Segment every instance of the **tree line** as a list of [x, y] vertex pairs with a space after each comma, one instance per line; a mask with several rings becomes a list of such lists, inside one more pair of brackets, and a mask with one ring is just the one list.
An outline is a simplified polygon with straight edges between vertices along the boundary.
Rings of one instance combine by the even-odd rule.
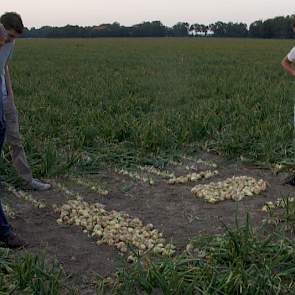
[[292, 30], [292, 24], [295, 18], [294, 15], [276, 17], [271, 19], [254, 21], [249, 27], [244, 23], [223, 22], [219, 21], [215, 23], [207, 25], [197, 23], [191, 24], [184, 22], [179, 22], [171, 27], [165, 26], [159, 21], [149, 21], [127, 27], [121, 25], [117, 22], [110, 24], [103, 24], [96, 26], [89, 26], [85, 27], [69, 25], [62, 27], [44, 26], [40, 28], [26, 28], [23, 37], [26, 38], [81, 38], [104, 37], [186, 37], [190, 36], [197, 37], [201, 36], [206, 37], [210, 36], [217, 37], [239, 37], [262, 38], [292, 38], [294, 33]]

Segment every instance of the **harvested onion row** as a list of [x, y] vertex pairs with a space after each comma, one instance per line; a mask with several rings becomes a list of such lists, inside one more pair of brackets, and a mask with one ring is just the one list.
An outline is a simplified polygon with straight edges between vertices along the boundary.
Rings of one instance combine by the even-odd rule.
[[182, 162], [178, 161], [169, 160], [168, 163], [169, 164], [173, 166], [181, 166], [184, 164]]
[[70, 200], [60, 208], [56, 208], [55, 211], [61, 215], [57, 221], [58, 224], [76, 225], [81, 227], [84, 232], [97, 239], [97, 244], [100, 245], [104, 243], [111, 246], [113, 245], [120, 251], [121, 255], [128, 254], [128, 261], [132, 262], [136, 258], [129, 252], [128, 245], [136, 248], [140, 256], [144, 255], [146, 252], [150, 252], [166, 256], [170, 256], [174, 254], [176, 248], [171, 244], [167, 244], [163, 236], [152, 224], [144, 225], [140, 219], [136, 218], [131, 218], [128, 214], [121, 212], [104, 210], [105, 206], [99, 203], [92, 204], [81, 200]]
[[[196, 162], [198, 164], [202, 164], [200, 165], [206, 166], [212, 168], [217, 168], [218, 166], [217, 164], [212, 161], [207, 161], [200, 159], [199, 158]], [[193, 162], [195, 162], [195, 160], [194, 158], [187, 156], [182, 156], [182, 159], [187, 160]]]
[[218, 172], [217, 170], [213, 171], [207, 170], [209, 171], [202, 171], [198, 173], [192, 173], [185, 176], [175, 177], [168, 180], [168, 184], [174, 185], [175, 184], [185, 184], [191, 182], [195, 182], [202, 179], [208, 179], [218, 174]]
[[262, 207], [262, 211], [265, 212], [271, 211], [272, 209], [285, 208], [286, 208], [288, 202], [289, 203], [293, 203], [295, 202], [295, 198], [293, 197], [289, 197], [285, 199], [279, 198], [274, 204], [272, 201], [266, 202], [264, 206]]
[[280, 172], [287, 168], [287, 166], [283, 164], [276, 164], [272, 166], [272, 171], [274, 175], [280, 174], [278, 173]]
[[103, 196], [107, 196], [109, 193], [108, 191], [103, 188], [98, 184], [93, 181], [87, 180], [77, 177], [73, 177], [72, 180], [78, 184], [84, 186], [97, 193]]
[[201, 164], [212, 168], [217, 168], [218, 166], [217, 164], [212, 161], [205, 161], [201, 159], [198, 159], [197, 162], [197, 164]]
[[216, 182], [217, 183], [212, 182], [209, 184], [203, 185], [199, 185], [195, 186], [192, 190], [193, 195], [198, 198], [202, 198], [211, 203], [216, 203], [220, 201], [229, 200], [239, 201], [248, 196], [257, 195], [266, 190], [267, 185], [266, 182], [261, 179], [257, 181], [254, 177], [242, 176], [237, 177], [235, 176], [224, 181]]
[[136, 172], [132, 172], [124, 169], [115, 169], [115, 172], [122, 175], [127, 176], [135, 180], [150, 184], [151, 185], [155, 184], [153, 178], [146, 176], [141, 175]]
[[39, 201], [33, 198], [33, 196], [29, 193], [25, 192], [21, 190], [16, 190], [14, 187], [7, 183], [5, 183], [5, 185], [8, 191], [12, 193], [15, 196], [20, 199], [22, 199], [28, 202], [30, 202], [33, 206], [33, 207], [41, 209], [44, 208], [46, 208], [46, 204], [44, 203], [45, 202]]
[[161, 171], [161, 170], [156, 168], [153, 166], [138, 166], [139, 169], [143, 171], [145, 171], [152, 174], [165, 178], [171, 178], [175, 177], [175, 174], [173, 173], [171, 173], [167, 171]]
[[15, 213], [13, 209], [8, 205], [7, 204], [3, 204], [3, 209], [7, 217], [12, 218], [10, 219], [15, 219], [16, 214]]
[[78, 199], [82, 199], [81, 195], [79, 193], [72, 191], [69, 189], [64, 185], [58, 182], [56, 182], [52, 180], [51, 182], [53, 186], [59, 190], [59, 191], [63, 193], [68, 197]]
[[198, 171], [200, 170], [198, 166], [196, 165], [192, 165], [188, 166], [188, 165], [184, 168], [189, 171], [189, 170]]

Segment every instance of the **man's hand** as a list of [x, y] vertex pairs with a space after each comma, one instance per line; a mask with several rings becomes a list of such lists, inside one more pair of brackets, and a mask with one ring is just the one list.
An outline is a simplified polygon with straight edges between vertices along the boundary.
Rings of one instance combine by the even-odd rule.
[[282, 60], [281, 64], [284, 69], [292, 76], [295, 77], [295, 67], [294, 69], [293, 65], [291, 61], [290, 62], [287, 56]]

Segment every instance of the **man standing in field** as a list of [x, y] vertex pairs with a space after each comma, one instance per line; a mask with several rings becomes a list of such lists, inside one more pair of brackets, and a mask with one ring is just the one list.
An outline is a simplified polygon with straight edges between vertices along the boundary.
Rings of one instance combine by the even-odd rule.
[[[294, 68], [293, 64], [295, 61], [295, 48], [294, 46], [287, 56], [283, 59], [282, 64], [283, 67], [291, 76], [295, 77], [295, 66]], [[292, 26], [294, 33], [295, 31], [295, 21], [294, 19]]]
[[[295, 68], [293, 64], [295, 63], [295, 47], [293, 47], [286, 57], [282, 60], [282, 66], [291, 76], [295, 77]], [[285, 180], [285, 184], [289, 184], [295, 186], [295, 174], [293, 175], [292, 175]], [[295, 21], [294, 19], [292, 26], [293, 31], [295, 32]], [[295, 127], [295, 104], [294, 106], [294, 129]]]
[[0, 21], [5, 27], [7, 34], [6, 44], [0, 49], [0, 75], [3, 83], [0, 85], [3, 98], [4, 111], [6, 123], [6, 142], [10, 145], [12, 154], [12, 162], [19, 175], [31, 189], [42, 191], [50, 189], [51, 185], [40, 181], [40, 180], [33, 178], [31, 168], [28, 163], [24, 150], [19, 129], [18, 115], [16, 107], [14, 102], [14, 98], [10, 76], [8, 62], [11, 57], [15, 44], [15, 39], [23, 33], [24, 27], [21, 17], [17, 13], [9, 12], [1, 16]]
[[[1, 200], [0, 201], [0, 246], [2, 246], [2, 242], [3, 243], [5, 247], [12, 248], [17, 248], [22, 247], [26, 245], [25, 242], [20, 239], [13, 233], [5, 215], [2, 207]], [[2, 93], [0, 91], [0, 153], [1, 153], [5, 137], [5, 123], [3, 109]], [[6, 39], [7, 35], [6, 31], [3, 25], [1, 23], [0, 26], [0, 48], [4, 46], [5, 44]], [[0, 81], [2, 84], [2, 79], [0, 75]]]

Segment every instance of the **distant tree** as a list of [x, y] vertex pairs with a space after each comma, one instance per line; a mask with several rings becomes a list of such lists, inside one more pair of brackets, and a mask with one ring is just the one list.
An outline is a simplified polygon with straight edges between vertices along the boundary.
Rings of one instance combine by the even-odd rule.
[[152, 22], [144, 22], [140, 24], [135, 25], [132, 27], [131, 28], [131, 36], [140, 37], [161, 37], [165, 36], [167, 32], [167, 28], [159, 21], [154, 21]]
[[292, 38], [293, 36], [293, 32], [291, 26], [294, 19], [294, 15], [290, 16], [282, 17], [271, 18], [273, 19], [268, 19], [264, 21], [261, 20], [253, 22], [250, 26], [249, 30], [249, 34], [251, 37], [258, 38]]
[[293, 38], [294, 34], [291, 25], [295, 17], [295, 15], [290, 15], [285, 17], [281, 16], [265, 20], [258, 20], [252, 23], [248, 29], [247, 24], [241, 23], [226, 22], [219, 21], [208, 26], [206, 25], [197, 23], [190, 25], [186, 22], [179, 22], [172, 27], [167, 27], [159, 21], [145, 22], [129, 27], [121, 26], [118, 22], [102, 24], [97, 26], [89, 26], [85, 27], [69, 25], [62, 27], [44, 26], [38, 29], [34, 27], [30, 29], [25, 28], [23, 36], [25, 38], [54, 38], [99, 37], [159, 37], [168, 36], [185, 37], [190, 34], [197, 35], [207, 36], [209, 31], [214, 37], [247, 37], [247, 36], [255, 38]]
[[192, 35], [197, 35], [200, 30], [200, 26], [197, 22], [196, 24], [192, 24], [189, 29], [189, 33], [194, 34]]
[[209, 26], [205, 25], [201, 25], [201, 29], [200, 27], [202, 33], [206, 36], [207, 36], [209, 30]]
[[248, 36], [248, 31], [247, 24], [241, 23], [232, 23], [234, 22], [225, 23], [220, 21], [213, 24], [209, 25], [207, 31], [212, 31], [216, 37], [244, 37]]
[[196, 32], [194, 23], [193, 25], [191, 25], [189, 29], [189, 33], [194, 35]]
[[263, 21], [261, 20], [259, 20], [254, 22], [250, 25], [249, 30], [249, 36], [251, 37], [258, 38], [262, 38], [263, 36]]
[[174, 36], [181, 37], [188, 36], [189, 32], [190, 26], [187, 22], [178, 22], [177, 24], [172, 27], [173, 33]]
[[226, 36], [227, 28], [227, 24], [223, 22], [219, 21], [213, 24], [210, 24], [210, 29], [214, 34], [214, 36], [219, 37], [224, 37]]

